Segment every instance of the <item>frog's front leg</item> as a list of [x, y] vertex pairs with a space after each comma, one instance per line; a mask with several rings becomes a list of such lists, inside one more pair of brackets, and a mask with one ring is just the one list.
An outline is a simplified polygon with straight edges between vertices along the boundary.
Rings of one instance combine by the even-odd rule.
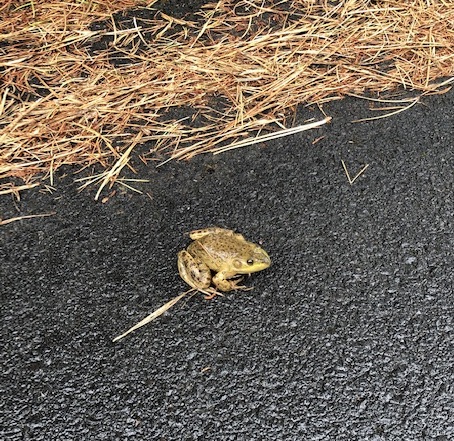
[[183, 250], [178, 253], [178, 270], [180, 275], [185, 282], [193, 288], [199, 290], [204, 290], [210, 287], [211, 281], [211, 272], [207, 265], [197, 260], [186, 250]]
[[237, 284], [243, 280], [243, 278], [233, 280], [229, 280], [230, 278], [235, 276], [237, 274], [235, 273], [219, 271], [212, 279], [214, 284], [219, 290], [224, 291], [229, 291], [239, 289], [244, 289], [244, 286], [240, 286]]

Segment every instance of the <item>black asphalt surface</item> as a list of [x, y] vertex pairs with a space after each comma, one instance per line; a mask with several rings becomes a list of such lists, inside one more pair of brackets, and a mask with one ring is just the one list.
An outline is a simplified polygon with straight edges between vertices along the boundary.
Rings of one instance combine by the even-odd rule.
[[[312, 131], [219, 155], [201, 155], [189, 162], [171, 162], [159, 168], [139, 166], [137, 177], [150, 179], [148, 183], [131, 183], [145, 193], [141, 195], [117, 186], [117, 193], [103, 203], [94, 201], [96, 186], [79, 193], [70, 168], [56, 181], [54, 192], [36, 189], [23, 193], [20, 203], [5, 195], [0, 201], [1, 218], [54, 212], [53, 216], [20, 220], [0, 227], [2, 345], [1, 440], [221, 440], [425, 440], [448, 441], [454, 439], [453, 265], [454, 261], [454, 93], [423, 98], [420, 104], [391, 118], [353, 124], [351, 120], [371, 115], [364, 100], [348, 99], [324, 106], [333, 123]], [[253, 291], [230, 293], [207, 302], [199, 295], [180, 303], [162, 317], [114, 345], [111, 339], [187, 288], [176, 272], [176, 253], [188, 244], [187, 231], [213, 225], [235, 229], [264, 247], [273, 259], [272, 267], [245, 280]], [[352, 178], [366, 163], [370, 167], [350, 186], [340, 161], [344, 160]]]

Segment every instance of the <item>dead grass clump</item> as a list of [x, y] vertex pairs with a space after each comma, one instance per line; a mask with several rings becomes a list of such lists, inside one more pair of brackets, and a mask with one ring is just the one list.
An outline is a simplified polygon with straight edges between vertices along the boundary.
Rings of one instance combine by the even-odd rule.
[[[114, 182], [129, 161], [136, 145], [150, 143], [150, 153], [142, 159], [171, 158], [187, 159], [201, 152], [217, 152], [305, 129], [313, 126], [285, 127], [297, 104], [319, 104], [351, 94], [438, 93], [443, 92], [454, 80], [454, 2], [445, 0], [380, 1], [352, 0], [329, 2], [324, 0], [252, 1], [221, 0], [206, 6], [197, 14], [187, 19], [174, 18], [153, 8], [154, 1], [104, 0], [71, 3], [55, 0], [47, 3], [29, 2], [18, 8], [17, 2], [7, 1], [0, 9], [0, 67], [2, 74], [0, 105], [0, 176], [3, 192], [18, 191], [15, 178], [21, 178], [25, 187], [31, 185], [35, 176], [50, 177], [51, 185], [55, 171], [64, 164], [74, 164], [84, 168], [99, 163], [106, 171], [92, 178], [101, 188]], [[181, 108], [194, 109], [186, 115], [178, 114]], [[327, 118], [312, 125], [325, 124]]]

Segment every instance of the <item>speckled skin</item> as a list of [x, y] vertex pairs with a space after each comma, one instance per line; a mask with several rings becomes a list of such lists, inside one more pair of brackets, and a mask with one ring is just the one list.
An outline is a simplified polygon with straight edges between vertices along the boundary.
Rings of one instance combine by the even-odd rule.
[[[262, 270], [270, 266], [271, 261], [267, 253], [256, 244], [246, 241], [242, 235], [229, 230], [215, 227], [192, 231], [189, 236], [194, 240], [187, 248], [178, 254], [178, 266], [180, 275], [192, 288], [203, 290], [209, 288], [212, 282], [221, 292], [239, 288], [238, 281], [227, 280], [240, 274], [248, 274]], [[211, 271], [217, 272], [212, 278]]]

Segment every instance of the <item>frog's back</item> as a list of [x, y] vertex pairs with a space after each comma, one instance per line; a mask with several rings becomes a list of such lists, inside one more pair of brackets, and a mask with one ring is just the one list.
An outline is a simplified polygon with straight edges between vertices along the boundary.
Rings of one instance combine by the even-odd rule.
[[207, 235], [191, 243], [188, 248], [188, 252], [196, 258], [202, 261], [211, 269], [215, 271], [219, 271], [225, 268], [226, 264], [244, 253], [244, 249], [249, 243], [243, 239], [239, 234], [238, 236], [230, 234], [219, 233], [217, 234]]

